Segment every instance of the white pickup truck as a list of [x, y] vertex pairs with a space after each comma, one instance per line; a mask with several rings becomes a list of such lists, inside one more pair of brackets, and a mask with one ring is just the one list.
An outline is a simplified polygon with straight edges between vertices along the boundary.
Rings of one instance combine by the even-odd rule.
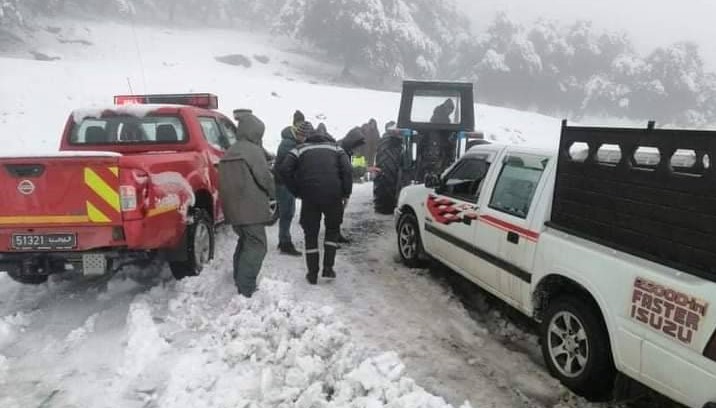
[[482, 144], [471, 149], [439, 178], [401, 190], [396, 211], [397, 245], [404, 264], [417, 266], [428, 257], [435, 258], [540, 323], [539, 334], [543, 355], [550, 372], [573, 391], [594, 401], [612, 398], [617, 373], [630, 377], [681, 403], [694, 408], [716, 408], [716, 281], [716, 166], [710, 166], [710, 157], [716, 157], [716, 132], [645, 129], [595, 128], [567, 126], [564, 122], [558, 152], [517, 146]]

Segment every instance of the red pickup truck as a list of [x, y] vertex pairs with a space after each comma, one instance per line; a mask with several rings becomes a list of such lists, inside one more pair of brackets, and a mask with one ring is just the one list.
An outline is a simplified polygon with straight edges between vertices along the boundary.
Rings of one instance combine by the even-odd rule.
[[215, 224], [224, 220], [217, 190], [218, 174], [215, 166], [225, 150], [235, 141], [235, 127], [230, 119], [216, 111], [218, 105], [217, 96], [209, 94], [186, 94], [182, 95], [140, 95], [116, 96], [114, 106], [73, 111], [67, 121], [59, 151], [56, 155], [0, 158], [0, 188], [3, 197], [0, 206], [0, 271], [5, 271], [15, 280], [29, 285], [46, 282], [50, 274], [79, 269], [86, 275], [95, 275], [117, 270], [124, 265], [162, 257], [168, 261], [173, 275], [178, 279], [199, 274], [203, 265], [213, 257]]

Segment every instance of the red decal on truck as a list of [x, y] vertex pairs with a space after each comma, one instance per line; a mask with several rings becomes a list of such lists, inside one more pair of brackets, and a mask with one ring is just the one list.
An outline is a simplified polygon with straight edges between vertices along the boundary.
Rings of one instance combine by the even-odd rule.
[[428, 196], [426, 206], [430, 214], [436, 222], [447, 225], [455, 223], [461, 223], [469, 225], [478, 218], [475, 210], [476, 206], [466, 203], [459, 203], [447, 198], [431, 194]]
[[527, 239], [534, 242], [537, 242], [539, 238], [539, 233], [528, 229], [517, 226], [492, 216], [484, 215], [485, 216], [480, 216], [480, 220], [494, 227], [510, 232], [514, 232]]
[[693, 342], [694, 334], [698, 332], [700, 325], [708, 310], [709, 306], [708, 302], [659, 284], [638, 277], [635, 281], [632, 294], [630, 314], [631, 318], [687, 345]]

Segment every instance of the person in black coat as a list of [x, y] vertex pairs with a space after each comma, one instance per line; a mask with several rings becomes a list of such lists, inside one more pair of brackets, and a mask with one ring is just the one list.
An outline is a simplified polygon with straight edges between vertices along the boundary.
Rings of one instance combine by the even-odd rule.
[[324, 259], [322, 277], [327, 278], [335, 278], [334, 264], [343, 209], [352, 192], [352, 170], [348, 155], [325, 135], [313, 131], [306, 138], [304, 144], [292, 150], [283, 161], [279, 169], [280, 176], [291, 192], [302, 200], [300, 222], [305, 234], [305, 252], [308, 272], [306, 278], [310, 284], [317, 284], [320, 256], [318, 241], [321, 219], [325, 217]]

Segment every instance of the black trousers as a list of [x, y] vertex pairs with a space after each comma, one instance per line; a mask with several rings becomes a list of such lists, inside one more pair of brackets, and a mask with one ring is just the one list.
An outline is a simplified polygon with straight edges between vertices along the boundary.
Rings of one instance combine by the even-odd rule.
[[319, 204], [303, 200], [301, 208], [300, 223], [305, 233], [305, 249], [307, 269], [310, 274], [317, 274], [319, 269], [319, 264], [320, 254], [318, 246], [318, 237], [320, 230], [321, 219], [325, 216], [324, 258], [323, 263], [324, 269], [333, 267], [335, 260], [336, 251], [338, 246], [337, 242], [343, 213], [343, 207], [340, 201], [329, 204]]

